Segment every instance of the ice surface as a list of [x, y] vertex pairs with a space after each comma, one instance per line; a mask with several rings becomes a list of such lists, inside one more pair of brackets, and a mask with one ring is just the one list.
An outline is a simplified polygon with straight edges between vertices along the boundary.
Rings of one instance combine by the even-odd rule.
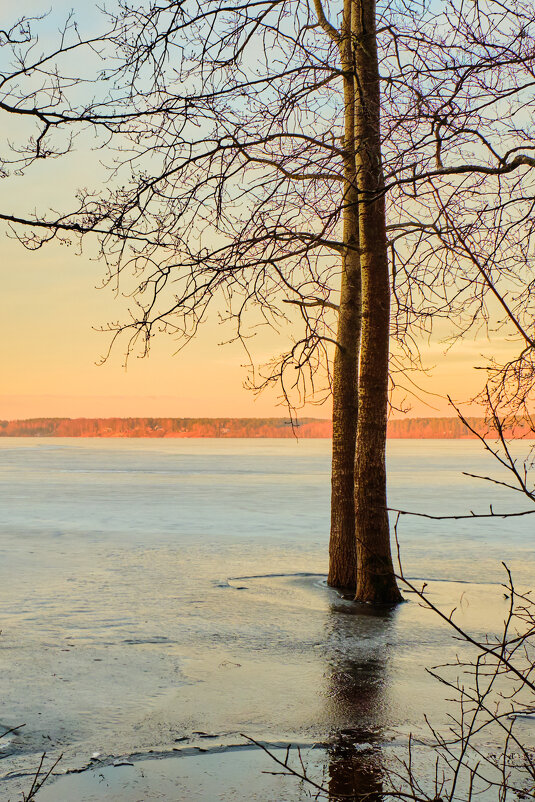
[[[353, 741], [401, 741], [422, 724], [423, 711], [444, 717], [443, 690], [426, 675], [423, 667], [455, 653], [458, 648], [440, 623], [413, 602], [374, 615], [345, 601], [324, 585], [329, 517], [329, 441], [132, 440], [50, 440], [0, 439], [0, 622], [2, 717], [4, 728], [26, 724], [2, 744], [0, 768], [8, 798], [27, 786], [27, 776], [45, 749], [51, 760], [62, 752], [62, 770], [84, 767], [98, 751], [101, 760], [171, 750], [178, 744], [209, 746], [199, 733], [213, 735], [221, 745], [239, 744], [241, 733], [273, 742], [297, 741], [310, 744], [353, 731]], [[434, 599], [446, 609], [455, 605], [477, 633], [493, 627], [504, 613], [502, 558], [513, 569], [518, 583], [530, 583], [535, 565], [534, 519], [448, 522], [403, 518], [399, 531], [406, 574], [433, 580]], [[461, 476], [462, 470], [488, 474], [494, 466], [473, 441], [390, 441], [390, 505], [432, 513], [515, 509], [529, 504], [499, 488]]]

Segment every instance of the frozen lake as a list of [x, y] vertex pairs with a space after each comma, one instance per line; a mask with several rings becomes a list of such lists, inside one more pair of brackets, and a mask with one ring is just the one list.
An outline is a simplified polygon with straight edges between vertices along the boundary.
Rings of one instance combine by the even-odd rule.
[[[84, 767], [98, 751], [100, 760], [122, 755], [164, 753], [184, 747], [231, 746], [242, 743], [240, 732], [273, 743], [290, 741], [311, 745], [352, 728], [371, 741], [402, 740], [421, 726], [424, 711], [444, 716], [443, 691], [425, 675], [423, 667], [456, 651], [444, 627], [412, 602], [374, 616], [356, 608], [325, 587], [329, 517], [330, 440], [163, 440], [0, 439], [0, 625], [2, 709], [0, 720], [4, 729], [25, 724], [15, 736], [4, 738], [0, 771], [6, 793], [13, 802], [45, 748], [51, 758], [63, 753], [62, 770]], [[535, 515], [522, 518], [453, 522], [404, 517], [398, 528], [405, 575], [431, 580], [436, 602], [447, 607], [461, 602], [461, 613], [479, 633], [503, 618], [503, 559], [519, 584], [531, 585], [535, 566]], [[529, 509], [529, 502], [511, 491], [463, 476], [462, 471], [505, 478], [475, 441], [395, 441], [389, 441], [389, 506], [435, 514], [448, 514]], [[121, 791], [118, 796], [73, 796], [69, 799], [138, 799]], [[213, 799], [213, 788], [198, 799]]]

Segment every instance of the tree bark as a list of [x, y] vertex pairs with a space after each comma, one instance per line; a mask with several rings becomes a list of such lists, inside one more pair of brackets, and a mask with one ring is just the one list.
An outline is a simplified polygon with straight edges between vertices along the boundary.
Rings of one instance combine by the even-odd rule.
[[398, 603], [402, 598], [395, 579], [391, 553], [386, 488], [386, 435], [388, 400], [390, 306], [390, 282], [387, 247], [383, 173], [382, 168], [380, 126], [380, 83], [376, 39], [375, 0], [355, 0], [355, 64], [356, 86], [355, 125], [357, 146], [356, 160], [359, 195], [359, 224], [362, 289], [362, 325], [359, 382], [359, 411], [356, 448], [355, 499], [357, 551], [357, 577], [356, 600], [371, 603]]
[[331, 492], [331, 519], [328, 584], [352, 592], [356, 590], [356, 547], [354, 498], [356, 429], [358, 414], [358, 357], [360, 345], [361, 311], [361, 288], [359, 246], [358, 194], [355, 157], [355, 90], [352, 51], [352, 0], [346, 0], [340, 46], [341, 59], [344, 76], [344, 111], [345, 117], [344, 162], [343, 237], [345, 250], [343, 255], [336, 349], [333, 368], [333, 426]]
[[333, 435], [332, 442], [331, 519], [328, 584], [334, 587], [343, 588], [353, 592], [356, 587], [356, 546], [354, 497], [356, 428], [358, 413], [358, 392], [357, 383], [360, 334], [360, 267], [355, 268], [353, 262], [358, 260], [358, 254], [352, 253], [344, 259], [338, 323], [337, 346], [333, 370]]

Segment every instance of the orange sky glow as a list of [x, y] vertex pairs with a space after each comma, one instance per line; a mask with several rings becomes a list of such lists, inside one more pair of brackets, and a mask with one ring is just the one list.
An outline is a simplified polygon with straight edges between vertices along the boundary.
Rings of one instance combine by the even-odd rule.
[[[206, 322], [195, 341], [176, 355], [177, 344], [168, 336], [157, 338], [147, 359], [132, 358], [124, 370], [124, 351], [118, 346], [104, 365], [96, 365], [109, 346], [109, 335], [94, 330], [110, 321], [126, 318], [127, 300], [114, 297], [110, 289], [96, 289], [104, 275], [103, 266], [92, 257], [90, 244], [80, 256], [75, 243], [71, 247], [54, 243], [29, 253], [7, 232], [1, 238], [2, 291], [2, 387], [0, 391], [0, 418], [141, 416], [168, 417], [285, 417], [288, 413], [275, 387], [257, 396], [245, 388], [247, 355], [239, 344], [218, 345], [232, 336], [232, 331], [220, 323], [215, 312]], [[413, 374], [415, 395], [400, 389], [394, 396], [395, 403], [408, 409], [409, 416], [433, 416], [456, 415], [445, 397], [449, 394], [458, 402], [466, 402], [482, 388], [485, 374], [474, 367], [483, 363], [482, 355], [503, 359], [520, 351], [518, 343], [508, 343], [502, 334], [490, 341], [481, 330], [447, 352], [439, 338], [419, 345], [428, 374]], [[41, 211], [67, 208], [77, 186], [103, 186], [106, 171], [98, 164], [103, 154], [97, 150], [94, 158], [86, 158], [92, 145], [81, 137], [72, 153], [60, 159], [33, 164], [27, 175], [3, 180], [3, 206], [9, 213], [26, 215], [33, 207]], [[287, 346], [291, 332], [281, 331], [278, 337], [264, 327], [248, 343], [259, 366]], [[306, 404], [299, 414], [323, 418], [330, 417], [330, 400], [321, 405]], [[2, 135], [16, 139], [22, 122], [9, 120], [10, 129]], [[479, 408], [468, 404], [462, 407], [467, 414], [478, 414]]]
[[[244, 387], [246, 356], [240, 344], [218, 345], [229, 338], [230, 330], [210, 317], [195, 340], [176, 355], [176, 343], [165, 335], [156, 340], [148, 358], [132, 358], [125, 371], [122, 350], [118, 347], [104, 366], [96, 364], [109, 343], [109, 335], [94, 329], [118, 317], [125, 308], [125, 299], [115, 299], [109, 289], [95, 289], [102, 276], [101, 266], [84, 255], [77, 255], [74, 247], [51, 245], [32, 253], [13, 240], [5, 237], [2, 245], [3, 279], [2, 346], [3, 389], [0, 395], [0, 419], [39, 417], [169, 416], [174, 417], [254, 417], [285, 416], [287, 411], [274, 388], [256, 396]], [[406, 398], [410, 416], [455, 415], [445, 396], [449, 393], [458, 401], [468, 401], [481, 387], [483, 375], [473, 367], [481, 363], [483, 353], [501, 356], [512, 349], [502, 339], [492, 343], [483, 337], [468, 340], [445, 354], [445, 346], [437, 342], [422, 343], [422, 353], [431, 373], [412, 376], [423, 391]], [[250, 345], [259, 364], [279, 350], [285, 334], [278, 341], [271, 332], [260, 330]], [[329, 400], [322, 405], [307, 404], [299, 414], [325, 418], [330, 416]], [[400, 390], [395, 397], [398, 404], [407, 393]], [[477, 415], [477, 407], [467, 406], [463, 409]]]

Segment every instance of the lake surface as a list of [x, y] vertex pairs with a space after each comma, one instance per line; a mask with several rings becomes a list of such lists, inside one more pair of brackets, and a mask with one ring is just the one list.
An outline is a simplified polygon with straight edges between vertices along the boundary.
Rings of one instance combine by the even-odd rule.
[[[168, 793], [142, 790], [142, 762], [152, 755], [203, 755], [205, 760], [221, 760], [220, 750], [239, 750], [245, 743], [241, 734], [276, 745], [291, 741], [307, 747], [338, 738], [369, 744], [405, 743], [410, 732], [422, 731], [424, 712], [442, 720], [447, 713], [442, 688], [427, 675], [423, 667], [454, 656], [459, 647], [442, 624], [412, 600], [393, 611], [372, 612], [347, 602], [325, 586], [329, 521], [330, 440], [96, 440], [0, 438], [0, 648], [1, 726], [26, 726], [1, 740], [0, 773], [6, 799], [16, 800], [44, 749], [51, 759], [63, 752], [62, 771], [83, 768], [96, 752], [110, 791], [64, 790], [63, 799], [171, 799]], [[446, 609], [459, 605], [459, 616], [477, 633], [493, 629], [505, 615], [503, 559], [521, 586], [532, 585], [535, 566], [535, 515], [521, 518], [449, 522], [403, 516], [398, 529], [405, 575], [431, 582], [434, 601]], [[530, 508], [520, 494], [462, 475], [462, 471], [508, 480], [476, 441], [389, 441], [389, 505], [407, 510], [445, 515]], [[105, 772], [116, 757], [136, 754], [135, 767], [115, 768], [115, 783]], [[175, 798], [212, 800], [215, 789], [207, 782], [205, 791], [184, 791]], [[274, 800], [267, 789], [252, 797], [249, 784], [243, 798], [236, 789], [221, 798]], [[37, 798], [58, 800], [59, 782], [72, 782], [72, 775], [46, 786]], [[284, 788], [285, 799], [301, 799], [298, 784]], [[137, 772], [130, 797], [122, 772]]]

